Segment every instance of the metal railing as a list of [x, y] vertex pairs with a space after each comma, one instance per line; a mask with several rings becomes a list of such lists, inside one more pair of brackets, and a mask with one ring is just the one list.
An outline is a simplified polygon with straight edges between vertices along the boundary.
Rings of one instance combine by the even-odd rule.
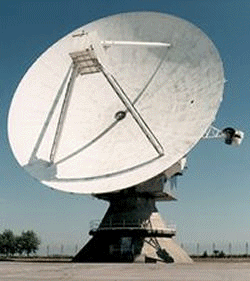
[[168, 225], [167, 227], [163, 228], [158, 228], [152, 227], [150, 223], [147, 221], [141, 219], [135, 220], [113, 220], [111, 219], [106, 222], [102, 222], [99, 220], [94, 220], [90, 221], [90, 231], [104, 230], [111, 229], [115, 230], [116, 229], [123, 229], [127, 228], [134, 229], [144, 229], [149, 231], [150, 232], [158, 231], [160, 233], [165, 233], [167, 232], [175, 234], [176, 232], [176, 226], [174, 225]]

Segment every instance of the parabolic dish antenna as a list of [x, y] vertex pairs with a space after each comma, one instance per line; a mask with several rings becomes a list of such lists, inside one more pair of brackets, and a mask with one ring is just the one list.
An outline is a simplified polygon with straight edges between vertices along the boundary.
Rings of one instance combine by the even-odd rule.
[[224, 80], [222, 62], [214, 45], [202, 31], [187, 21], [165, 14], [150, 12], [135, 12], [115, 15], [95, 21], [76, 30], [61, 39], [40, 56], [27, 72], [18, 86], [10, 108], [8, 128], [10, 143], [16, 158], [22, 167], [41, 182], [53, 188], [69, 192], [91, 194], [104, 193], [131, 187], [147, 180], [163, 172], [187, 154], [202, 137], [214, 119], [222, 99]]

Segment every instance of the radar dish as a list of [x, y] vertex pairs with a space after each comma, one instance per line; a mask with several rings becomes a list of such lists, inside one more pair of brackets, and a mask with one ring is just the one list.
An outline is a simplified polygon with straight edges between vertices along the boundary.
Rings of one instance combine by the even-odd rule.
[[30, 68], [19, 84], [12, 102], [9, 115], [8, 130], [10, 143], [16, 158], [22, 167], [41, 182], [53, 188], [68, 192], [93, 194], [110, 192], [130, 187], [145, 181], [165, 171], [189, 152], [202, 137], [214, 119], [222, 99], [224, 80], [222, 62], [216, 49], [208, 37], [199, 29], [189, 22], [166, 14], [150, 12], [135, 12], [115, 15], [95, 21], [70, 33], [44, 52]]

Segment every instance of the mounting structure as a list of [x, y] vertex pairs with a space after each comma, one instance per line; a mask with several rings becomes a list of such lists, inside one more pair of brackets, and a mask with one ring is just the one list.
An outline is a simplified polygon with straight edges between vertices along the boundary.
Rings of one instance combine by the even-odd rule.
[[150, 12], [137, 12], [116, 15], [98, 20], [78, 29], [61, 39], [40, 56], [28, 71], [18, 86], [10, 108], [8, 127], [10, 144], [17, 160], [24, 169], [42, 183], [52, 188], [72, 193], [88, 194], [110, 202], [110, 206], [99, 226], [89, 231], [93, 237], [73, 260], [78, 261], [92, 262], [99, 261], [134, 261], [143, 259], [147, 261], [184, 262], [191, 262], [190, 258], [174, 241], [175, 230], [165, 226], [158, 213], [155, 205], [158, 200], [177, 200], [174, 191], [177, 177], [184, 172], [187, 155], [201, 138], [223, 138], [227, 144], [240, 144], [244, 133], [231, 128], [219, 130], [211, 126], [221, 103], [225, 79], [221, 59], [214, 45], [202, 31], [187, 21], [165, 14]]

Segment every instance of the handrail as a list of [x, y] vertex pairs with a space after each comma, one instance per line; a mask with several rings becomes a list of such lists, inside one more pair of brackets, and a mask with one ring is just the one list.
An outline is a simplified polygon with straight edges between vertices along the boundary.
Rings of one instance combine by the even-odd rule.
[[145, 223], [145, 221], [143, 220], [128, 220], [112, 221], [110, 218], [110, 221], [104, 223], [99, 220], [92, 220], [90, 223], [90, 228], [92, 231], [101, 230], [105, 230], [114, 229], [112, 230], [119, 229], [144, 229], [148, 231], [168, 232], [175, 233], [176, 231], [176, 226], [174, 225], [169, 225], [164, 228], [151, 228], [153, 227], [149, 223]]

